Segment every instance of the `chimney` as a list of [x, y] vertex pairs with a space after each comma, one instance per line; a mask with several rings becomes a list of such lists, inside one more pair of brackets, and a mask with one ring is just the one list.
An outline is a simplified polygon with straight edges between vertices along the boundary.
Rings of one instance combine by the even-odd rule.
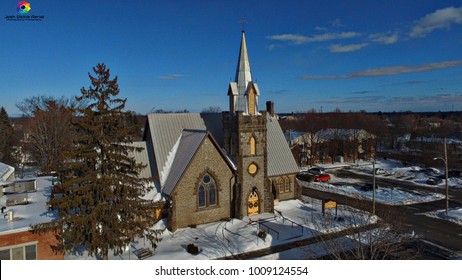
[[275, 113], [274, 112], [274, 102], [271, 101], [267, 101], [266, 104], [266, 108], [267, 112], [271, 115], [270, 116], [274, 117]]

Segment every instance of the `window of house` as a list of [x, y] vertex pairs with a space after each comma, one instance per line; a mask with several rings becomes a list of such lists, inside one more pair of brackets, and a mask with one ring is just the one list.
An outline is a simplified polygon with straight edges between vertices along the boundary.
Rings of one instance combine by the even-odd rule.
[[37, 259], [37, 244], [32, 244], [28, 243], [30, 244], [23, 244], [0, 248], [0, 260], [33, 260]]
[[256, 142], [254, 137], [252, 135], [250, 138], [250, 155], [255, 155], [256, 153]]
[[205, 207], [214, 206], [218, 204], [218, 198], [217, 187], [215, 181], [213, 177], [207, 173], [202, 177], [202, 178], [199, 184], [198, 189], [198, 207], [201, 208]]

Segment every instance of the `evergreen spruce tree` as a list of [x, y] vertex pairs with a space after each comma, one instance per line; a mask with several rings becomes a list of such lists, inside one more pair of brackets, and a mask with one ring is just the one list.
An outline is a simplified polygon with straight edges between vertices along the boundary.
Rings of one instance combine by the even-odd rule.
[[141, 197], [148, 191], [146, 179], [139, 178], [138, 174], [144, 166], [135, 162], [132, 156], [134, 149], [130, 144], [134, 133], [134, 127], [128, 124], [132, 113], [123, 111], [127, 99], [116, 98], [119, 93], [117, 78], [110, 80], [110, 70], [102, 63], [93, 68], [96, 76], [89, 75], [92, 84], [88, 89], [82, 88], [80, 97], [76, 101], [87, 101], [88, 107], [76, 109], [78, 117], [77, 129], [78, 133], [75, 145], [75, 149], [68, 154], [68, 174], [63, 178], [62, 187], [66, 195], [60, 198], [51, 199], [50, 205], [57, 211], [59, 218], [55, 224], [61, 231], [60, 236], [64, 240], [58, 249], [65, 251], [71, 251], [80, 246], [88, 250], [90, 256], [96, 255], [103, 259], [107, 259], [110, 251], [120, 255], [130, 243], [138, 237], [144, 237], [150, 240], [154, 248], [159, 240], [158, 236], [160, 232], [148, 229], [153, 225], [149, 215], [153, 210]]
[[14, 129], [10, 122], [9, 117], [4, 107], [0, 107], [0, 161], [7, 164], [14, 165], [16, 162], [14, 155], [15, 151], [15, 146], [17, 141]]

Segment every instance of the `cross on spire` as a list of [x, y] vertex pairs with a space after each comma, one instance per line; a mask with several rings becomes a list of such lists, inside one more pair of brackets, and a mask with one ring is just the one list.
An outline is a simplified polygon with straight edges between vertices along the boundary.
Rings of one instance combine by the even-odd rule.
[[242, 32], [245, 32], [245, 25], [247, 22], [244, 17], [241, 19], [242, 28]]

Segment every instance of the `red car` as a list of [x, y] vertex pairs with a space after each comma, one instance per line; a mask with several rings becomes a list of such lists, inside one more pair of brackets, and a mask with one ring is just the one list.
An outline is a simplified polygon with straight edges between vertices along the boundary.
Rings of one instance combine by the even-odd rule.
[[321, 174], [315, 178], [315, 181], [318, 182], [328, 182], [330, 179], [330, 175], [325, 173], [324, 173], [322, 174]]

